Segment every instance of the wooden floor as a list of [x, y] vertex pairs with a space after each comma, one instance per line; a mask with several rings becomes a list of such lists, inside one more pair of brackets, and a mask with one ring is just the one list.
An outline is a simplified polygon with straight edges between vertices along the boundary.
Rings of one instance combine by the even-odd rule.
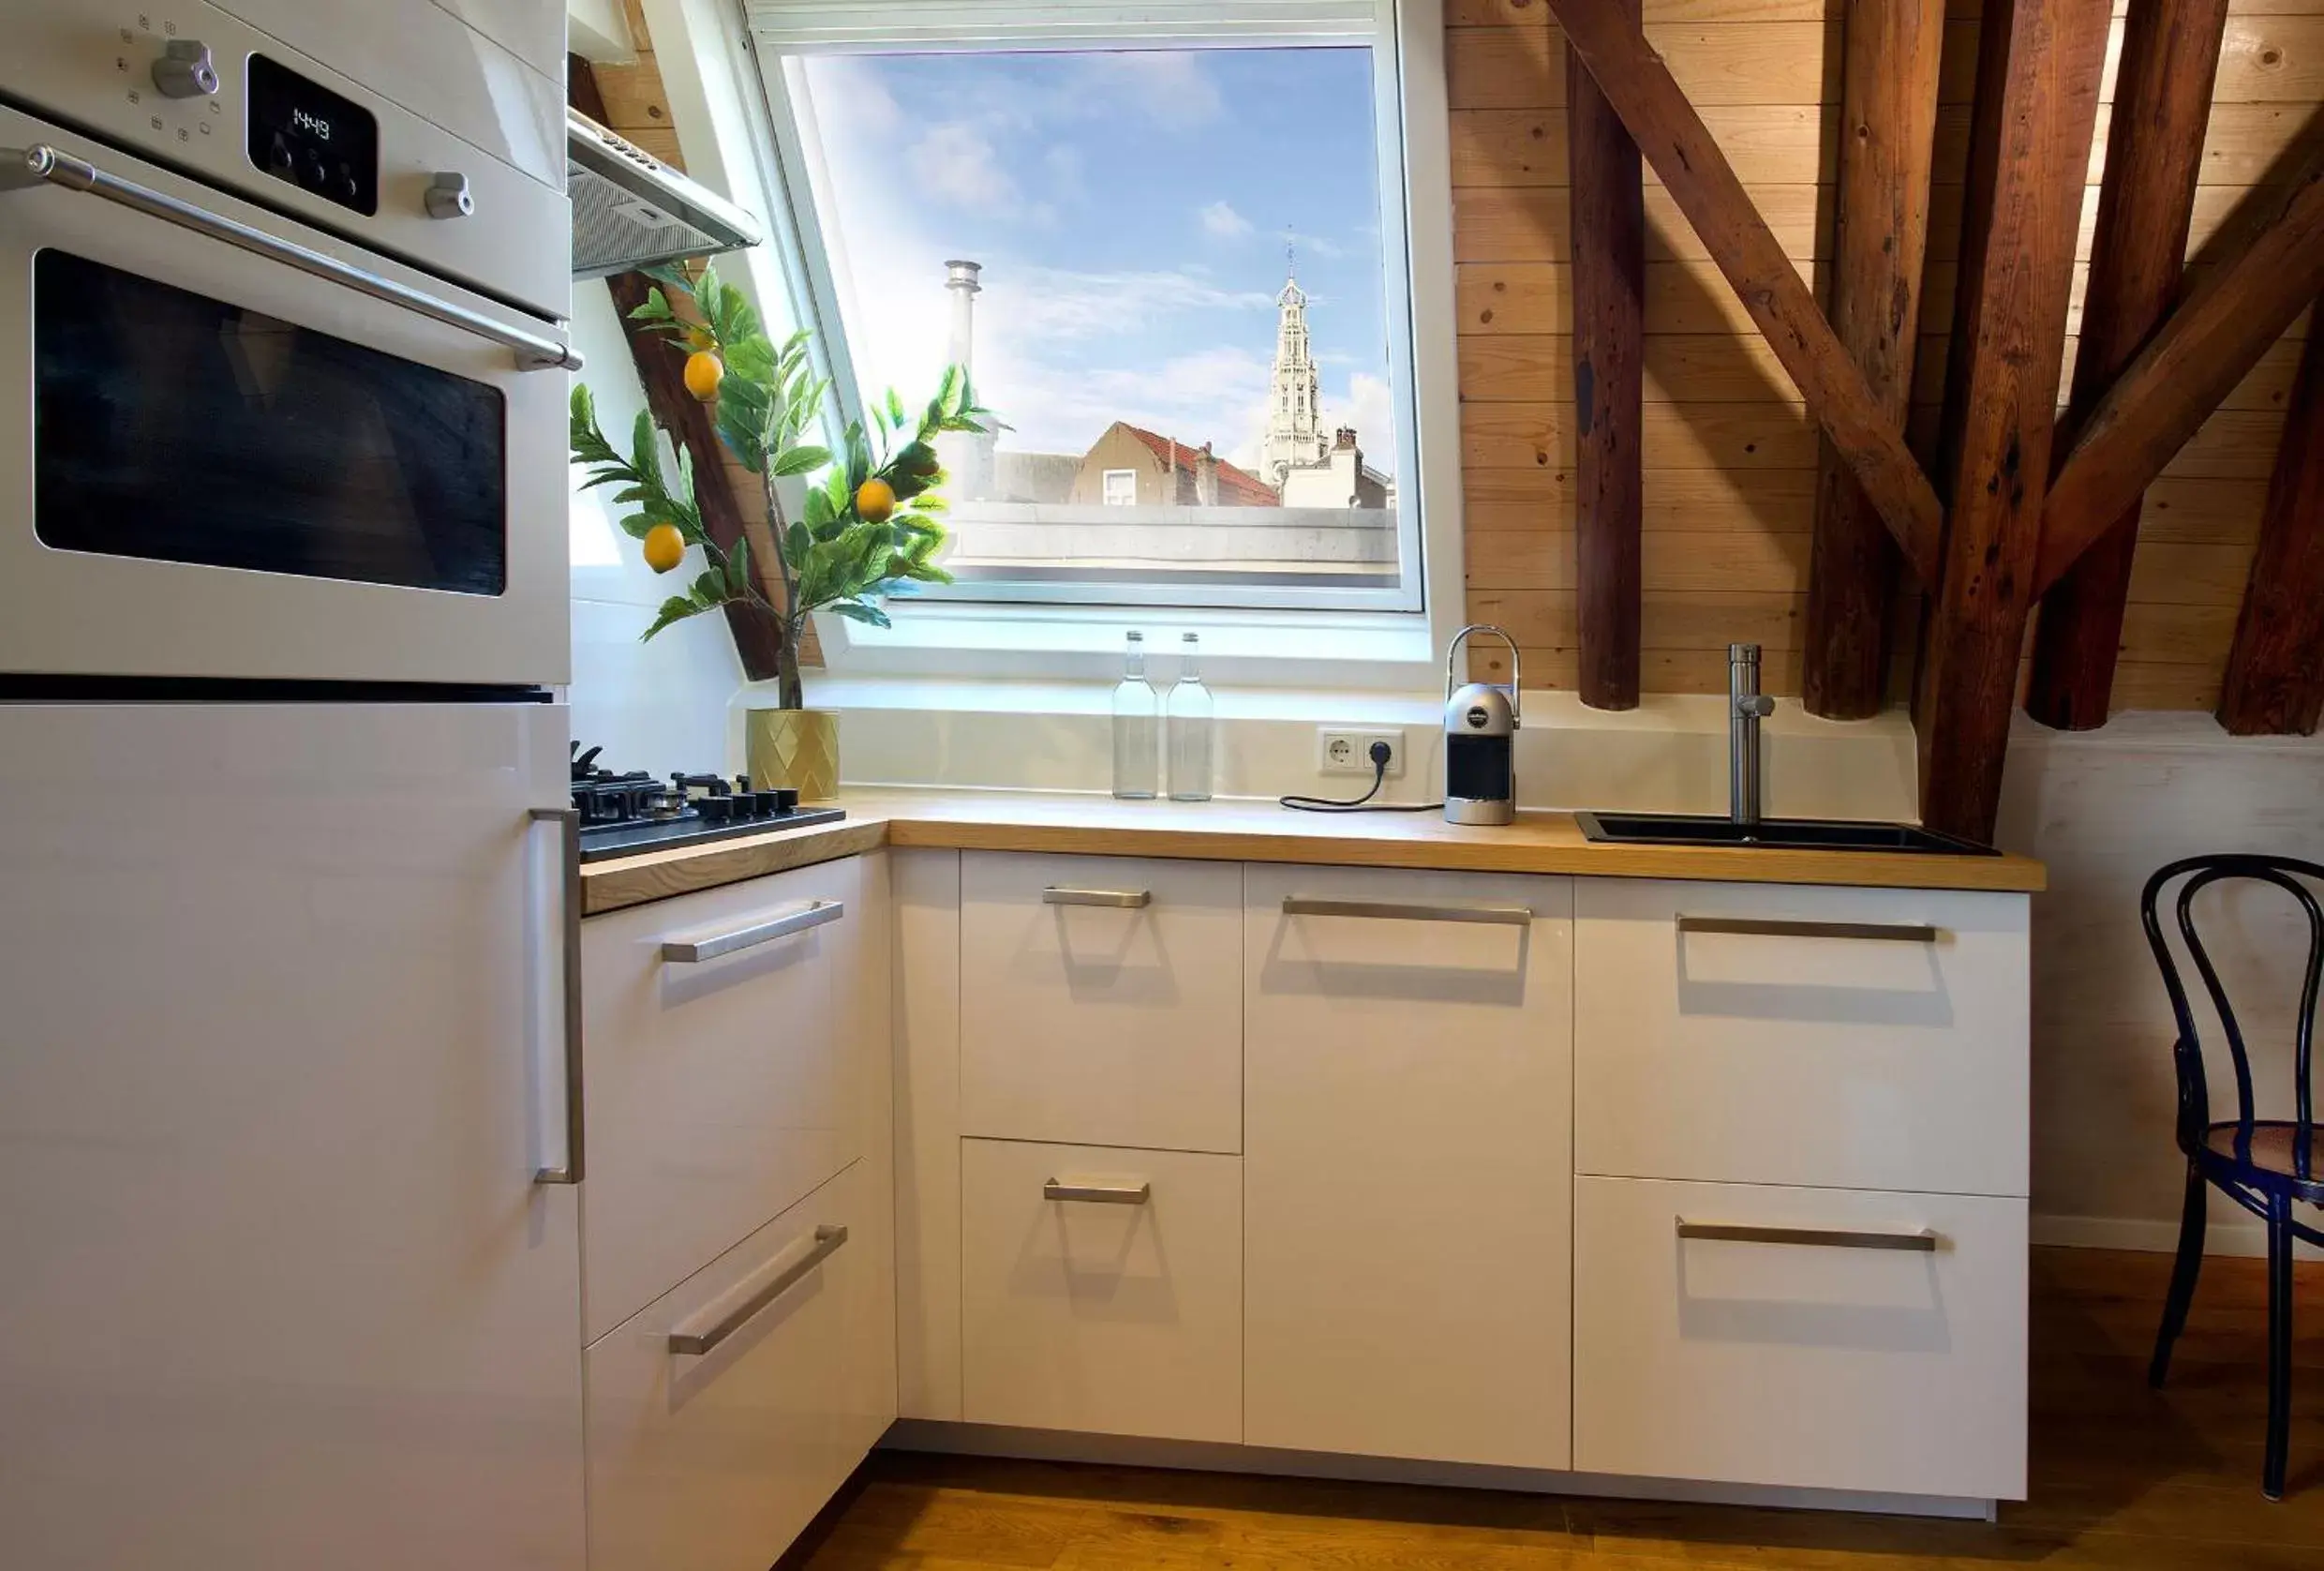
[[2158, 1255], [2047, 1249], [2034, 1254], [2031, 1500], [2003, 1508], [2000, 1525], [880, 1454], [784, 1563], [784, 1570], [1052, 1571], [1270, 1571], [1299, 1566], [1345, 1571], [1696, 1571], [1713, 1567], [1884, 1568], [2105, 1567], [2126, 1571], [2324, 1570], [2324, 1264], [2303, 1267], [2289, 1499], [2273, 1506], [2259, 1497], [2264, 1298], [2256, 1261], [2211, 1260], [2167, 1391], [2150, 1392], [2143, 1375], [2169, 1261]]

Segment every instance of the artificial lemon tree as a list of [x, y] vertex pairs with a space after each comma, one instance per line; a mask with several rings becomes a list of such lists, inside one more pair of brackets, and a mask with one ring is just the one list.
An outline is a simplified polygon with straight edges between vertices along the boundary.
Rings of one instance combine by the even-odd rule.
[[[766, 336], [747, 297], [706, 266], [697, 282], [674, 270], [657, 271], [658, 285], [631, 316], [667, 336], [686, 359], [683, 382], [692, 395], [711, 407], [722, 441], [762, 484], [777, 556], [780, 605], [761, 588], [744, 538], [724, 551], [707, 534], [696, 504], [691, 458], [678, 443], [666, 469], [652, 418], [641, 410], [625, 456], [601, 433], [588, 386], [576, 383], [571, 397], [570, 445], [588, 486], [620, 486], [613, 500], [633, 509], [618, 518], [656, 573], [672, 573], [695, 550], [705, 565], [684, 591], [665, 599], [642, 638], [695, 615], [741, 601], [765, 610], [777, 627], [779, 703], [785, 711], [804, 708], [798, 646], [811, 615], [818, 610], [881, 627], [889, 623], [879, 600], [912, 584], [951, 581], [934, 557], [946, 538], [936, 487], [945, 476], [932, 443], [945, 431], [978, 431], [989, 412], [976, 405], [965, 372], [947, 367], [934, 396], [914, 416], [892, 390], [871, 409], [872, 434], [858, 422], [846, 426], [840, 454], [806, 439], [820, 427], [830, 383], [813, 372], [809, 335], [801, 331], [778, 347]], [[777, 482], [800, 476], [804, 501], [793, 518]]]

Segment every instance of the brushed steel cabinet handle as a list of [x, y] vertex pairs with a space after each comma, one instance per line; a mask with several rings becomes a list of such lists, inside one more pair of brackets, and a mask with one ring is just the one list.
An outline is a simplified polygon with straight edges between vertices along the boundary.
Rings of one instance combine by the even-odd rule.
[[817, 1225], [809, 1249], [708, 1328], [699, 1330], [675, 1329], [667, 1335], [666, 1346], [671, 1354], [706, 1355], [748, 1324], [847, 1242], [850, 1230], [844, 1225]]
[[1134, 1205], [1146, 1205], [1151, 1201], [1151, 1183], [1142, 1181], [1133, 1185], [1080, 1184], [1050, 1178], [1043, 1186], [1044, 1200]]
[[1926, 1252], [1936, 1251], [1941, 1235], [1929, 1229], [1900, 1231], [1867, 1231], [1701, 1222], [1676, 1218], [1676, 1229], [1678, 1238], [1770, 1244]]
[[1675, 920], [1679, 934], [1713, 934], [1785, 936], [1934, 944], [1941, 938], [1941, 930], [1933, 925], [1911, 923], [1878, 923], [1786, 919], [1768, 919], [1679, 915]]
[[578, 1185], [586, 1175], [586, 1123], [581, 945], [582, 888], [580, 852], [580, 813], [573, 808], [531, 808], [530, 821], [557, 820], [561, 824], [562, 891], [562, 985], [566, 1160], [562, 1166], [544, 1166], [535, 1171], [535, 1184]]
[[177, 198], [119, 177], [48, 145], [36, 143], [22, 148], [0, 148], [0, 193], [42, 185], [86, 193], [461, 330], [514, 351], [519, 369], [582, 369], [583, 358], [566, 343], [508, 326], [489, 317]]
[[1042, 890], [1042, 904], [1053, 905], [1073, 905], [1124, 908], [1143, 908], [1152, 905], [1152, 892], [1148, 890], [1125, 890], [1050, 886]]
[[663, 940], [660, 946], [660, 956], [666, 964], [695, 964], [756, 947], [841, 920], [846, 912], [843, 901], [816, 899], [774, 918], [701, 940]]
[[1535, 915], [1528, 906], [1476, 905], [1351, 900], [1287, 896], [1281, 901], [1283, 914], [1379, 920], [1530, 926]]

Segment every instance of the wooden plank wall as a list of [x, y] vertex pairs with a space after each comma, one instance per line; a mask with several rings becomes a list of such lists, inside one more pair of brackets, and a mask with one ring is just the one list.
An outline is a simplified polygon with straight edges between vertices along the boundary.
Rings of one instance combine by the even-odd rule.
[[[1576, 669], [1563, 45], [1542, 0], [1447, 0], [1469, 616], [1509, 626], [1526, 651], [1527, 676], [1551, 686], [1573, 686]], [[1773, 357], [1649, 172], [1644, 584], [1644, 688], [1668, 692], [1723, 692], [1728, 641], [1763, 643], [1770, 690], [1795, 694], [1816, 460], [1815, 433]], [[2116, 686], [2116, 708], [2212, 708], [2233, 632], [2299, 347], [2275, 348], [2150, 491]], [[1838, 0], [1645, 0], [1645, 26], [1795, 262], [1815, 280], [1830, 251], [1840, 58]], [[2239, 199], [2289, 153], [2324, 92], [2324, 0], [2238, 0], [2227, 27], [2191, 244], [2195, 256], [2232, 223]], [[1937, 131], [1936, 183], [1913, 428], [1923, 442], [1934, 426], [1952, 317], [1968, 113], [1975, 66], [1977, 0], [1951, 0]], [[2102, 106], [2084, 207], [2076, 312], [2094, 219], [2108, 111]], [[1901, 602], [1895, 693], [1909, 681], [1914, 606]], [[1486, 676], [1497, 664], [1482, 646], [1474, 664]]]

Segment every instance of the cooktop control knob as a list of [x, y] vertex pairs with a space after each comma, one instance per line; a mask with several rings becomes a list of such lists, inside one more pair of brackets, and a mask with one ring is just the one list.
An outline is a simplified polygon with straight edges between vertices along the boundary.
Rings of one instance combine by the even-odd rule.
[[426, 211], [432, 218], [446, 219], [470, 217], [476, 208], [467, 175], [454, 172], [443, 172], [435, 173], [424, 198]]
[[213, 96], [218, 92], [220, 83], [209, 46], [192, 39], [172, 39], [167, 43], [164, 53], [153, 63], [151, 75], [156, 87], [165, 97], [183, 98]]

